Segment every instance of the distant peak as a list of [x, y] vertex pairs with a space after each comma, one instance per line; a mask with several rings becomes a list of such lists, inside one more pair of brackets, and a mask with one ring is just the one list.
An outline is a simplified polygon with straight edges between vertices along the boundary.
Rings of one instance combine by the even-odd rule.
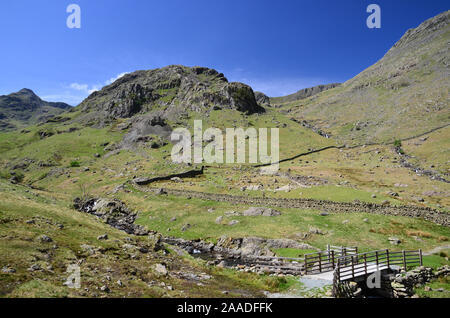
[[17, 92], [20, 93], [25, 94], [29, 94], [36, 95], [32, 90], [27, 88], [24, 88], [19, 91]]

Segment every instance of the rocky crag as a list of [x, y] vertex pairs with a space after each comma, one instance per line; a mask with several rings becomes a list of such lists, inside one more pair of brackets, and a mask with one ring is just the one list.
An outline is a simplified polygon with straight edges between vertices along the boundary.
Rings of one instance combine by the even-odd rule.
[[113, 83], [92, 94], [77, 107], [85, 114], [77, 119], [93, 126], [103, 126], [119, 118], [130, 118], [137, 115], [150, 114], [176, 122], [189, 116], [189, 112], [208, 113], [214, 110], [227, 109], [233, 109], [243, 113], [250, 114], [264, 112], [264, 108], [257, 104], [253, 90], [247, 85], [236, 82], [229, 82], [225, 76], [215, 70], [204, 67], [189, 67], [178, 65], [173, 65], [157, 69], [130, 73], [117, 80]]

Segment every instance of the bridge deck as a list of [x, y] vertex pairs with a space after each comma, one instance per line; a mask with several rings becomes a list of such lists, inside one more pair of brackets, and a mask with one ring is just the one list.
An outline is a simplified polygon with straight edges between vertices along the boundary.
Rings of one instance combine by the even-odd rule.
[[377, 265], [376, 263], [368, 263], [366, 269], [366, 266], [363, 262], [362, 264], [358, 264], [353, 266], [340, 267], [339, 271], [341, 273], [339, 277], [341, 282], [342, 281], [343, 281], [367, 275], [369, 275], [378, 271], [385, 270], [390, 268], [391, 267], [386, 264], [381, 264]]

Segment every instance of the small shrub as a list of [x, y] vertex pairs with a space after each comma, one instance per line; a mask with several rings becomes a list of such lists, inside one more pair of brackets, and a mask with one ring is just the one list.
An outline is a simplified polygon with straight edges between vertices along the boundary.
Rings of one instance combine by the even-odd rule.
[[92, 195], [90, 191], [90, 187], [89, 185], [84, 183], [81, 183], [77, 186], [79, 186], [80, 193], [80, 197], [82, 200], [86, 200], [92, 197]]
[[16, 171], [15, 174], [16, 179], [19, 183], [22, 182], [25, 176], [24, 176], [23, 172], [19, 171]]
[[433, 237], [430, 233], [418, 230], [409, 230], [405, 232], [409, 236], [415, 236], [425, 238], [431, 238]]
[[0, 178], [9, 179], [11, 176], [10, 172], [9, 172], [6, 170], [2, 170], [4, 169], [0, 170]]
[[80, 162], [76, 161], [71, 161], [70, 163], [70, 167], [80, 167]]

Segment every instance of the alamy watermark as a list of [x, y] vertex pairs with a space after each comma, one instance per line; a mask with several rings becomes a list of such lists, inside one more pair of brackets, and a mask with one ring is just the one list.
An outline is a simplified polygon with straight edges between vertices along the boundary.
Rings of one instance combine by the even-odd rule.
[[67, 17], [66, 24], [68, 28], [73, 29], [75, 28], [80, 29], [81, 27], [81, 9], [79, 5], [75, 4], [71, 4], [67, 6], [66, 11], [66, 12], [71, 14]]
[[75, 264], [70, 264], [67, 268], [66, 272], [70, 274], [64, 283], [64, 285], [70, 288], [80, 289], [81, 285], [80, 266]]
[[[225, 163], [229, 164], [238, 163], [258, 163], [264, 165], [261, 169], [262, 173], [267, 174], [273, 174], [277, 172], [279, 168], [279, 128], [270, 128], [270, 143], [268, 138], [268, 128], [261, 128], [257, 129], [252, 127], [246, 129], [242, 128], [226, 128], [226, 132], [225, 141], [226, 145], [224, 150], [224, 137], [221, 129], [215, 128], [208, 128], [203, 133], [203, 124], [202, 120], [194, 120], [194, 137], [187, 128], [176, 128], [171, 135], [171, 141], [176, 143], [172, 149], [171, 156], [173, 163], [194, 163], [198, 164], [203, 163]], [[267, 150], [270, 144], [270, 156]], [[248, 153], [246, 145], [248, 142]], [[204, 146], [204, 142], [208, 143]]]
[[[381, 28], [381, 7], [377, 4], [371, 4], [366, 7], [366, 12], [371, 14], [367, 17], [366, 24], [369, 29], [377, 28], [377, 29]], [[67, 27], [71, 29], [75, 28], [80, 29], [81, 27], [81, 7], [77, 4], [71, 4], [66, 7], [66, 12], [71, 14], [67, 18], [66, 23]]]
[[367, 27], [371, 29], [376, 28], [381, 28], [381, 9], [379, 5], [377, 4], [369, 4], [366, 10], [367, 13], [371, 13], [367, 18], [366, 23]]

